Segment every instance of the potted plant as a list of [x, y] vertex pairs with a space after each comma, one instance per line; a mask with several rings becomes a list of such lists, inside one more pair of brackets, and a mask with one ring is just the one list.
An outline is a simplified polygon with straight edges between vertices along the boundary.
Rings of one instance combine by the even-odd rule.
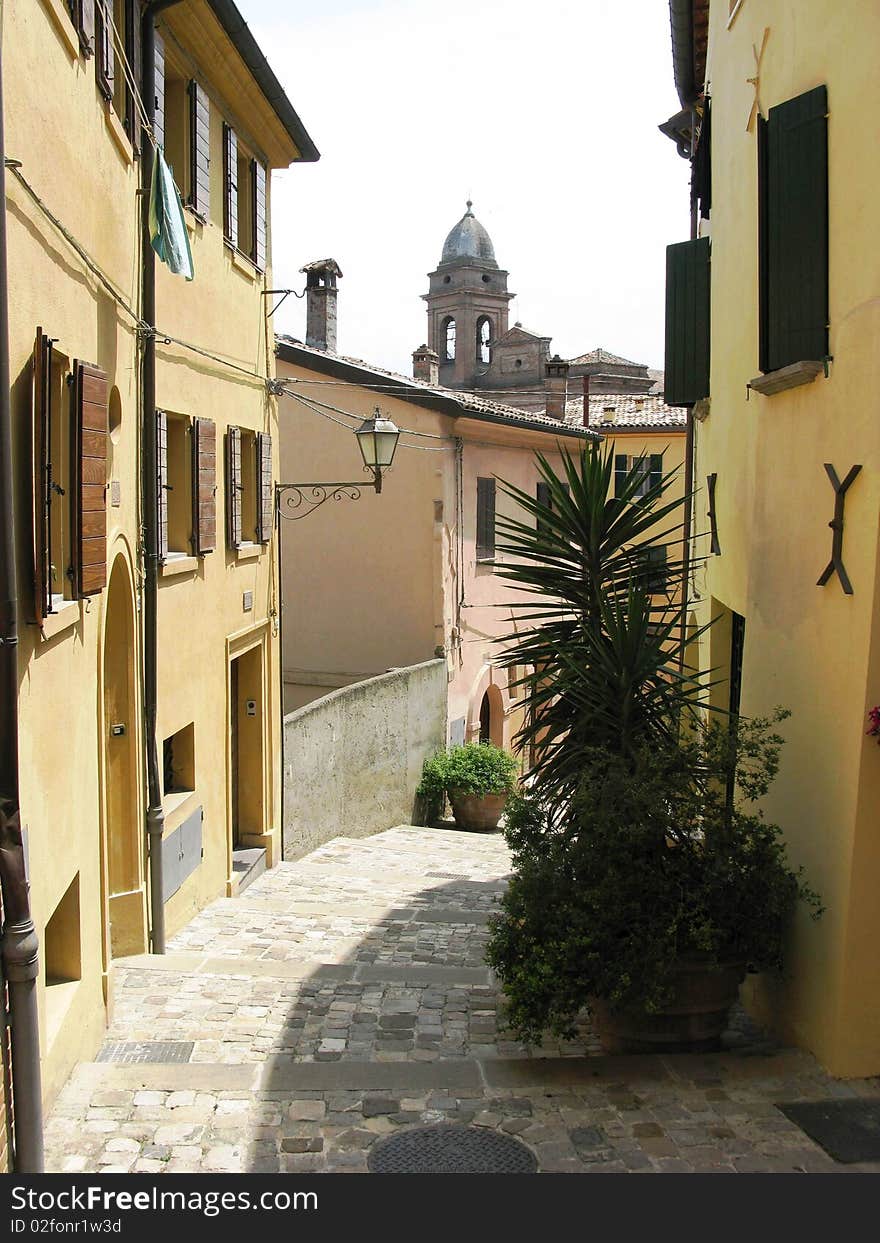
[[456, 824], [461, 828], [478, 831], [494, 830], [497, 826], [510, 793], [516, 786], [517, 763], [509, 753], [489, 743], [469, 743], [452, 747], [426, 760], [417, 794], [424, 800], [431, 816], [440, 815], [445, 797], [449, 798]]
[[521, 1038], [536, 1042], [545, 1030], [570, 1036], [578, 1013], [590, 1008], [607, 1048], [707, 1048], [717, 1043], [744, 972], [781, 966], [784, 926], [801, 899], [819, 913], [818, 899], [786, 861], [778, 827], [766, 824], [756, 806], [775, 774], [782, 738], [774, 729], [786, 714], [751, 722], [711, 710], [700, 675], [688, 668], [681, 622], [686, 575], [681, 561], [667, 559], [664, 589], [659, 591], [650, 546], [676, 547], [682, 501], [665, 501], [672, 474], [645, 487], [639, 463], [612, 491], [614, 454], [588, 443], [576, 458], [561, 448], [562, 475], [538, 457], [550, 505], [513, 486], [503, 485], [525, 516], [498, 517], [499, 547], [508, 555], [495, 571], [528, 591], [517, 634], [509, 637], [500, 664], [528, 664], [539, 673], [526, 692], [526, 723], [515, 741], [534, 753], [530, 794], [510, 801], [505, 832], [513, 853], [514, 874], [491, 930], [487, 957], [507, 990], [510, 1022]]
[[[533, 1043], [548, 1029], [561, 1036], [573, 1035], [578, 1013], [589, 1009], [604, 1049], [615, 1052], [717, 1049], [744, 973], [781, 968], [784, 928], [801, 899], [818, 915], [819, 900], [787, 862], [779, 828], [766, 822], [753, 806], [771, 784], [782, 740], [773, 728], [785, 715], [739, 723], [734, 731], [717, 722], [700, 728], [689, 738], [667, 748], [638, 747], [629, 758], [599, 747], [589, 754], [589, 770], [565, 816], [558, 816], [538, 796], [520, 797], [508, 806], [506, 834], [513, 850], [514, 874], [492, 927], [487, 960], [505, 983], [511, 1024], [521, 1037]], [[737, 791], [731, 803], [727, 783], [733, 762]]]

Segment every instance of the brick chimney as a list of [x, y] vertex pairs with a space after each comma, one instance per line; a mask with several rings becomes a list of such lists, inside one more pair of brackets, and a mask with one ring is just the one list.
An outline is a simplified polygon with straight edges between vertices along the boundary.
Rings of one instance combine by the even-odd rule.
[[546, 407], [545, 413], [548, 417], [563, 421], [565, 417], [565, 411], [567, 396], [567, 380], [569, 368], [569, 363], [562, 359], [558, 354], [546, 361], [545, 381]]
[[423, 344], [414, 351], [412, 357], [414, 378], [434, 386], [439, 385], [439, 357], [437, 353], [429, 348], [426, 344]]
[[336, 351], [337, 335], [337, 278], [344, 275], [334, 259], [325, 259], [305, 265], [300, 271], [306, 275], [307, 314], [306, 345], [311, 348], [332, 352]]

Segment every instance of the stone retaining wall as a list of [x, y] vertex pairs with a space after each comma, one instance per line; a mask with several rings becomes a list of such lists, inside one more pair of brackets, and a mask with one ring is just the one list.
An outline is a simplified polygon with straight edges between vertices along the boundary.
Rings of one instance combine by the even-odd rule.
[[287, 715], [284, 720], [284, 797], [283, 858], [292, 861], [335, 836], [362, 837], [413, 820], [415, 795], [424, 759], [445, 745], [447, 694], [446, 662], [439, 659], [396, 670], [334, 691]]

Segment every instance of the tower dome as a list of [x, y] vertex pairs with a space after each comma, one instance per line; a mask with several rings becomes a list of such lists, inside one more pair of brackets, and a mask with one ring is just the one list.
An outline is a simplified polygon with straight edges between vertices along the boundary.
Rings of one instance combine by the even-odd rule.
[[466, 212], [449, 233], [443, 247], [440, 263], [445, 264], [463, 260], [475, 260], [487, 266], [497, 267], [492, 241], [483, 225], [476, 219], [472, 211], [472, 202], [468, 199]]

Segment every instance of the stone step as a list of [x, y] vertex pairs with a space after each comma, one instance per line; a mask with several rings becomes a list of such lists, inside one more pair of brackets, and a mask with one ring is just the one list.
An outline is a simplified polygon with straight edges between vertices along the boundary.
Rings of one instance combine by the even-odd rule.
[[183, 974], [270, 977], [285, 979], [322, 979], [359, 983], [388, 983], [410, 985], [443, 985], [447, 987], [488, 986], [493, 982], [491, 972], [485, 967], [442, 966], [431, 964], [408, 964], [404, 965], [352, 963], [341, 964], [243, 957], [223, 958], [202, 953], [173, 953], [164, 955], [139, 955], [115, 960], [120, 969]]
[[233, 850], [233, 884], [235, 895], [239, 895], [246, 889], [260, 876], [266, 872], [266, 850], [262, 848], [240, 848]]

